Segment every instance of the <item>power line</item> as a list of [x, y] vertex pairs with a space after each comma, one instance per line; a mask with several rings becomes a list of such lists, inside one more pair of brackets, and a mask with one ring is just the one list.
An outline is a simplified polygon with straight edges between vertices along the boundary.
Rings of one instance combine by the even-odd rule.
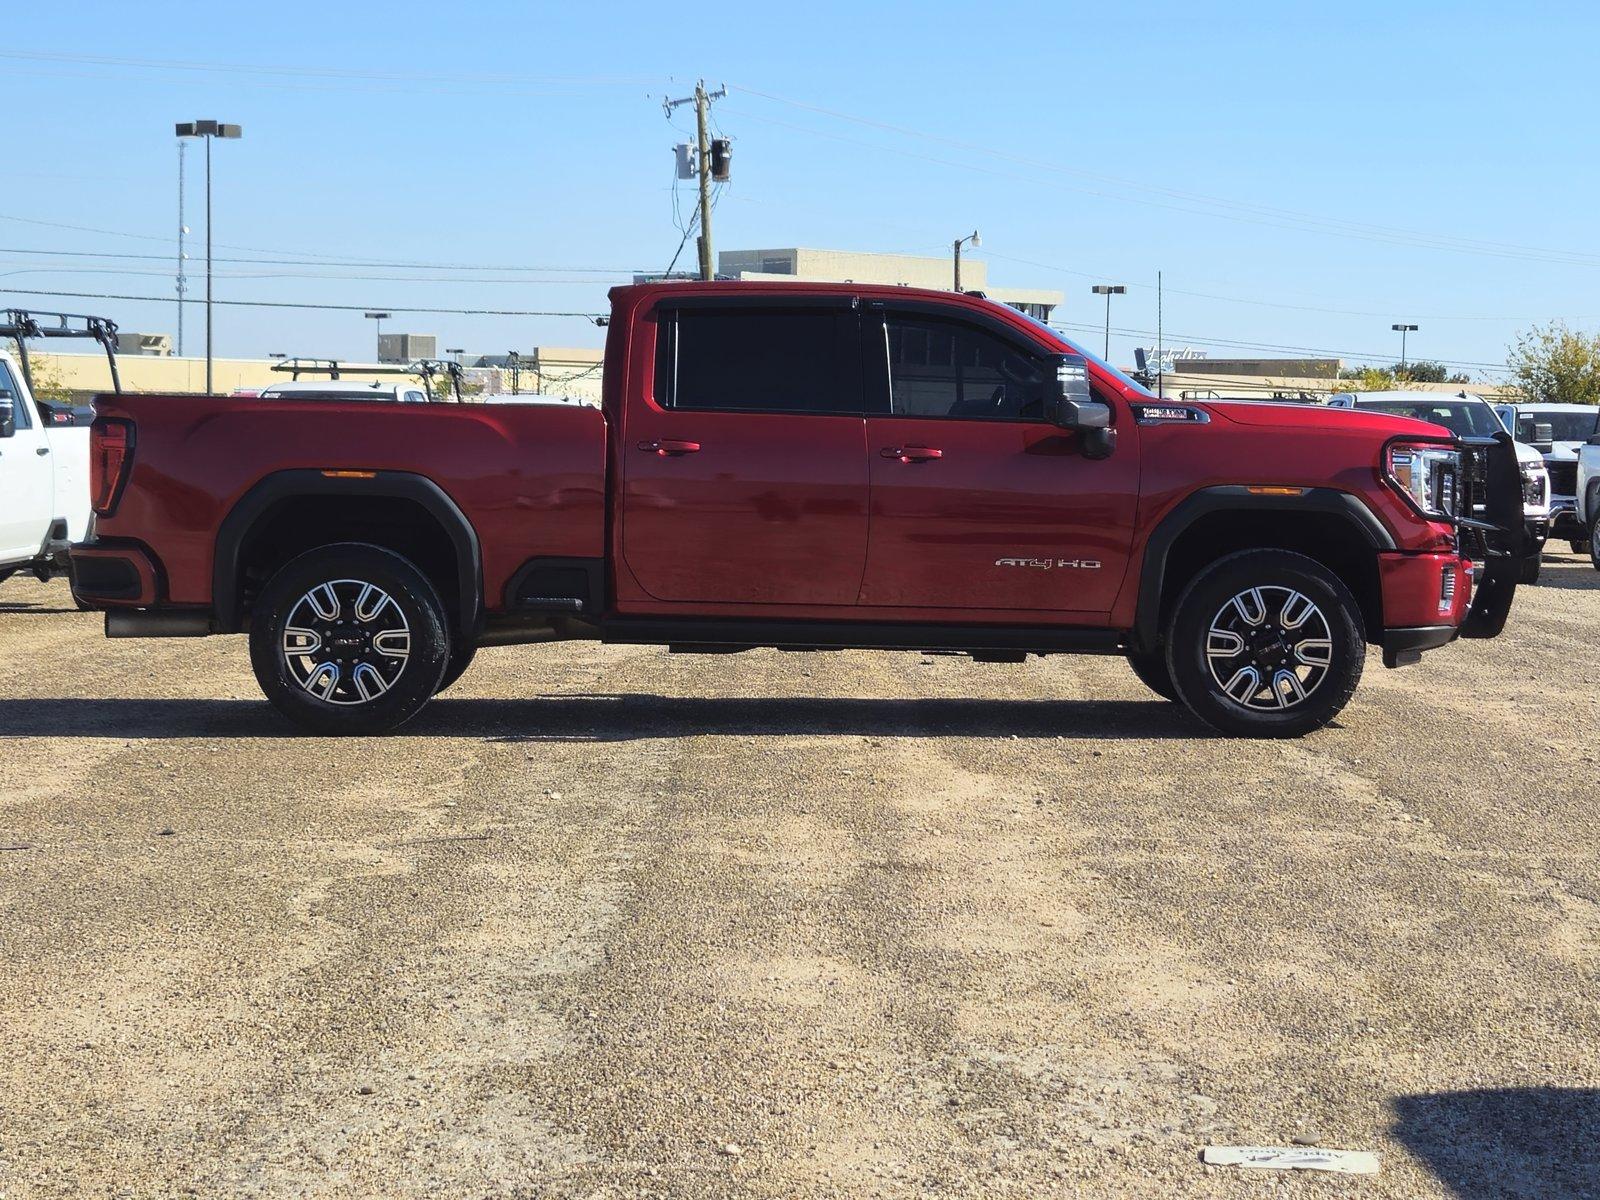
[[[602, 312], [478, 309], [362, 304], [357, 305], [282, 301], [236, 300], [215, 300], [214, 304], [243, 307], [338, 311], [364, 311], [382, 308], [388, 311], [425, 314], [580, 318], [595, 321], [608, 314]], [[0, 288], [0, 294], [136, 301], [171, 304], [171, 296], [152, 296], [125, 294]]]

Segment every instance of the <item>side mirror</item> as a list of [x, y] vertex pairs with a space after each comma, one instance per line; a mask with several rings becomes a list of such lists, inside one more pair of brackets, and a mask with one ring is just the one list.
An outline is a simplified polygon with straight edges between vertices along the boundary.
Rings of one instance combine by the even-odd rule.
[[1553, 424], [1540, 422], [1533, 425], [1533, 443], [1553, 443]]
[[9, 438], [14, 436], [16, 430], [15, 407], [15, 397], [8, 391], [0, 389], [0, 438]]
[[1090, 386], [1087, 362], [1081, 355], [1069, 354], [1060, 356], [1046, 409], [1047, 419], [1056, 426], [1079, 434], [1083, 455], [1090, 459], [1105, 459], [1115, 448], [1116, 434], [1111, 406], [1094, 399]]

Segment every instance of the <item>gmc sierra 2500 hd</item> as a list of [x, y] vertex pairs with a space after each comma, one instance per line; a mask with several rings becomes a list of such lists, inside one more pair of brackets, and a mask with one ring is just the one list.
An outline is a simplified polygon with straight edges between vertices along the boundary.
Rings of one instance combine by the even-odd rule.
[[1019, 312], [971, 295], [845, 284], [716, 283], [627, 286], [613, 290], [602, 407], [312, 402], [153, 395], [104, 397], [93, 430], [94, 536], [73, 549], [75, 595], [104, 610], [112, 637], [248, 632], [253, 667], [266, 696], [295, 722], [320, 733], [377, 733], [397, 727], [461, 674], [478, 646], [584, 637], [713, 652], [753, 648], [954, 651], [992, 662], [1067, 651], [1123, 655], [1150, 688], [1229, 735], [1294, 736], [1321, 727], [1343, 708], [1360, 679], [1369, 642], [1395, 667], [1459, 636], [1497, 635], [1513, 600], [1522, 538], [1521, 483], [1509, 435], [1469, 445], [1437, 426], [1382, 414], [1274, 404], [1166, 402]]

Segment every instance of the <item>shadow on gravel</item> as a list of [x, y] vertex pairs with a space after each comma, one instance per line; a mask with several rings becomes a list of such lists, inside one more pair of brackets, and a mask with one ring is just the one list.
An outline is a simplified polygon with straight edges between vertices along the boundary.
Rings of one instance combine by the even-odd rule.
[[1539, 1087], [1518, 1089], [1485, 1090], [1402, 1097], [1395, 1101], [1395, 1136], [1420, 1158], [1458, 1198], [1477, 1200], [1512, 1196], [1557, 1199], [1600, 1196], [1600, 1089]]
[[1593, 591], [1600, 590], [1600, 572], [1586, 559], [1580, 562], [1564, 563], [1544, 563], [1538, 584], [1528, 585], [1531, 589], [1544, 589]]
[[[602, 694], [518, 699], [438, 699], [399, 731], [398, 736], [479, 737], [492, 742], [615, 741], [710, 734], [739, 735], [835, 734], [925, 737], [1063, 738], [1077, 740], [1200, 738], [1214, 736], [1175, 705], [1156, 701], [797, 698], [675, 698], [649, 694]], [[0, 699], [0, 736], [161, 738], [305, 736], [262, 700], [90, 699]]]
[[42, 606], [26, 603], [0, 603], [0, 614], [13, 615], [19, 614], [26, 615], [52, 615], [75, 614], [81, 611], [75, 608], [51, 607]]

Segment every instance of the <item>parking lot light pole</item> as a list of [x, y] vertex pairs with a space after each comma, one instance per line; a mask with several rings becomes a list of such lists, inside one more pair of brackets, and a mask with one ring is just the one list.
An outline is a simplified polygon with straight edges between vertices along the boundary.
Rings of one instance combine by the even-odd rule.
[[1106, 296], [1105, 325], [1105, 336], [1103, 357], [1109, 363], [1109, 326], [1112, 295], [1126, 294], [1127, 289], [1125, 285], [1093, 285], [1091, 293]]
[[1405, 373], [1407, 365], [1406, 348], [1406, 333], [1417, 331], [1419, 327], [1415, 324], [1394, 323], [1390, 328], [1394, 331], [1400, 332], [1402, 348], [1400, 359], [1401, 374]]
[[212, 194], [211, 145], [215, 138], [238, 139], [242, 134], [242, 127], [236, 124], [226, 124], [211, 119], [177, 124], [174, 131], [179, 138], [195, 137], [204, 138], [206, 149], [206, 393], [213, 393], [213, 313]]
[[954, 262], [954, 290], [959, 293], [962, 289], [961, 280], [961, 256], [963, 244], [970, 242], [972, 246], [977, 247], [982, 246], [979, 231], [975, 230], [969, 235], [958, 238], [953, 242]]
[[375, 335], [376, 343], [375, 356], [377, 360], [381, 362], [381, 321], [392, 317], [392, 313], [386, 312], [365, 312], [363, 317], [375, 321]]

